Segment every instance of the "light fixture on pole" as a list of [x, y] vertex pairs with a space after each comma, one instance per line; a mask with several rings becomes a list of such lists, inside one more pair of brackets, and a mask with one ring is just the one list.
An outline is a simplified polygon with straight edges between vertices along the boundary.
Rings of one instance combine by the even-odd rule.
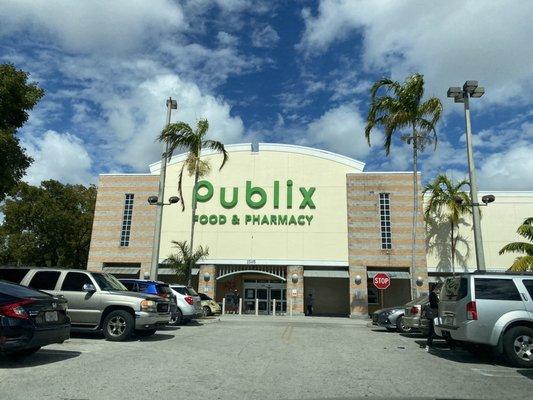
[[[483, 247], [482, 234], [481, 232], [479, 207], [477, 191], [476, 175], [473, 154], [471, 125], [469, 103], [469, 98], [480, 98], [485, 92], [483, 87], [478, 86], [478, 81], [470, 80], [465, 82], [462, 88], [458, 87], [449, 87], [446, 97], [453, 98], [455, 103], [463, 103], [465, 116], [466, 130], [466, 136], [468, 163], [470, 186], [470, 194], [472, 202], [472, 208], [473, 226], [475, 246], [477, 270], [482, 271], [486, 270]], [[491, 201], [484, 202], [487, 204]], [[494, 202], [494, 195], [492, 200]]]
[[[150, 196], [148, 200], [150, 205], [157, 205], [156, 214], [156, 218], [154, 231], [154, 235], [151, 264], [150, 269], [150, 279], [157, 280], [158, 274], [157, 270], [159, 262], [159, 252], [162, 220], [163, 202], [158, 202], [158, 199], [164, 199], [164, 191], [166, 176], [166, 169], [168, 157], [167, 155], [168, 151], [168, 143], [165, 143], [165, 149], [161, 159], [159, 183], [158, 196]], [[171, 114], [171, 109], [177, 109], [177, 101], [169, 97], [166, 102], [167, 112], [165, 128], [170, 124]], [[172, 197], [178, 199], [174, 202], [180, 201], [178, 197]], [[174, 203], [169, 200], [169, 205]], [[151, 198], [153, 202], [150, 201]]]

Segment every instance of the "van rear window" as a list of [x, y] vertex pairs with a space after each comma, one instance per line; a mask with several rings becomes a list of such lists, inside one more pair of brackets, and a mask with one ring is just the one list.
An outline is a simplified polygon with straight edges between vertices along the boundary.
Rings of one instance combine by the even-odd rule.
[[476, 278], [475, 281], [475, 299], [496, 300], [521, 301], [521, 297], [515, 284], [512, 279], [498, 279]]
[[444, 300], [451, 300], [455, 301], [464, 298], [468, 293], [468, 280], [464, 277], [451, 277], [447, 278], [442, 289], [441, 294], [441, 298]]

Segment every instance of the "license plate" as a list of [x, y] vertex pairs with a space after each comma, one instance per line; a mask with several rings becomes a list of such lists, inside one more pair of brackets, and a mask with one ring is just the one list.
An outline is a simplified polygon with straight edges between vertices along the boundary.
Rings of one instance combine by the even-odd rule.
[[47, 311], [49, 312], [45, 312], [45, 321], [48, 322], [57, 322], [58, 320], [58, 315], [57, 311]]
[[443, 324], [446, 325], [453, 325], [453, 320], [455, 319], [451, 316], [445, 316], [443, 320]]

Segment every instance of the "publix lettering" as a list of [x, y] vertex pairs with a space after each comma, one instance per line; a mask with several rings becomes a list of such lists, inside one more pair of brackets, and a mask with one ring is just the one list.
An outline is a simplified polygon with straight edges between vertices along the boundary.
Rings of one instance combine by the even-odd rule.
[[[297, 192], [293, 188], [293, 183], [291, 179], [286, 182], [286, 187], [284, 199], [286, 208], [292, 209], [294, 201], [299, 202], [299, 209], [304, 209], [306, 208], [315, 209], [316, 207], [313, 201], [312, 197], [316, 189], [315, 187], [298, 187], [298, 200], [293, 199], [293, 192]], [[248, 206], [253, 209], [260, 209], [270, 200], [266, 190], [258, 186], [252, 186], [252, 181], [246, 181], [245, 200]], [[207, 202], [212, 199], [214, 192], [213, 184], [206, 180], [198, 181], [197, 189], [194, 198], [195, 202]], [[230, 198], [228, 199], [226, 188], [222, 186], [219, 193], [220, 204], [227, 209], [233, 208], [238, 204], [239, 198], [239, 188], [233, 186]], [[273, 190], [271, 197], [273, 208], [280, 209], [280, 181], [274, 181]], [[205, 194], [200, 194], [201, 189], [205, 189]]]
[[[269, 203], [274, 209], [282, 208], [290, 210], [296, 207], [300, 210], [309, 209], [313, 211], [316, 207], [313, 197], [316, 187], [301, 187], [295, 188], [292, 180], [288, 180], [283, 184], [274, 180], [272, 189], [268, 190], [258, 186], [253, 186], [252, 181], [246, 181], [244, 192], [239, 195], [239, 187], [234, 187], [229, 190], [225, 187], [221, 187], [217, 196], [212, 183], [206, 180], [198, 181], [193, 197], [195, 203], [205, 203], [217, 197], [221, 206], [225, 209], [229, 210], [237, 206], [240, 201], [245, 201], [248, 207], [253, 210], [259, 210]], [[227, 223], [233, 225], [273, 225], [280, 226], [284, 225], [305, 226], [311, 225], [314, 216], [307, 214], [298, 214], [294, 215], [281, 213], [271, 214], [250, 214], [243, 215], [233, 214], [234, 215], [214, 214], [208, 215], [204, 214], [196, 215], [195, 220], [203, 225], [223, 225]]]

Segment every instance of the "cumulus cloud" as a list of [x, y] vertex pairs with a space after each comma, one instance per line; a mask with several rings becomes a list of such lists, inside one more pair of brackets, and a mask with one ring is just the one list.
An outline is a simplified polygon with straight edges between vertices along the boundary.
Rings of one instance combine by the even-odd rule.
[[[336, 108], [328, 110], [319, 118], [308, 124], [306, 137], [300, 139], [301, 144], [324, 148], [342, 154], [356, 158], [364, 162], [371, 151], [364, 136], [365, 120], [361, 115], [355, 104], [345, 104]], [[374, 131], [371, 136], [371, 142], [373, 146], [380, 146], [382, 142], [382, 134], [378, 131]]]
[[30, 184], [37, 185], [43, 180], [54, 179], [58, 180], [64, 183], [81, 184], [88, 184], [94, 182], [94, 176], [91, 172], [92, 160], [81, 139], [68, 133], [59, 133], [48, 129], [42, 136], [38, 137], [26, 135], [22, 140], [22, 144], [26, 149], [27, 153], [34, 159], [33, 163], [28, 169], [24, 179]]
[[171, 0], [152, 0], [148, 2], [141, 0], [94, 0], [87, 2], [74, 2], [66, 0], [4, 0], [0, 9], [1, 26], [0, 33], [13, 32], [23, 29], [28, 29], [36, 35], [32, 36], [38, 40], [42, 36], [50, 36], [67, 51], [77, 53], [122, 53], [138, 49], [145, 44], [157, 40], [168, 32], [181, 29], [186, 27], [180, 6]]
[[279, 35], [273, 27], [269, 25], [264, 26], [255, 28], [252, 33], [252, 43], [254, 47], [263, 48], [267, 48], [275, 46], [279, 40]]
[[533, 3], [526, 1], [517, 2], [512, 0], [492, 2], [467, 1], [457, 0], [432, 3], [429, 8], [427, 3], [418, 1], [322, 0], [315, 16], [306, 8], [302, 14], [305, 24], [305, 30], [298, 48], [308, 53], [323, 52], [335, 41], [344, 39], [354, 32], [361, 33], [363, 38], [363, 61], [367, 70], [389, 72], [396, 79], [402, 79], [411, 72], [418, 71], [426, 75], [428, 94], [444, 97], [447, 87], [460, 84], [467, 79], [477, 79], [487, 88], [487, 94], [483, 100], [487, 103], [504, 103], [514, 98], [526, 102], [532, 99], [533, 73], [533, 52], [524, 50], [530, 47], [530, 39], [533, 35], [533, 24], [524, 16], [533, 14]]

